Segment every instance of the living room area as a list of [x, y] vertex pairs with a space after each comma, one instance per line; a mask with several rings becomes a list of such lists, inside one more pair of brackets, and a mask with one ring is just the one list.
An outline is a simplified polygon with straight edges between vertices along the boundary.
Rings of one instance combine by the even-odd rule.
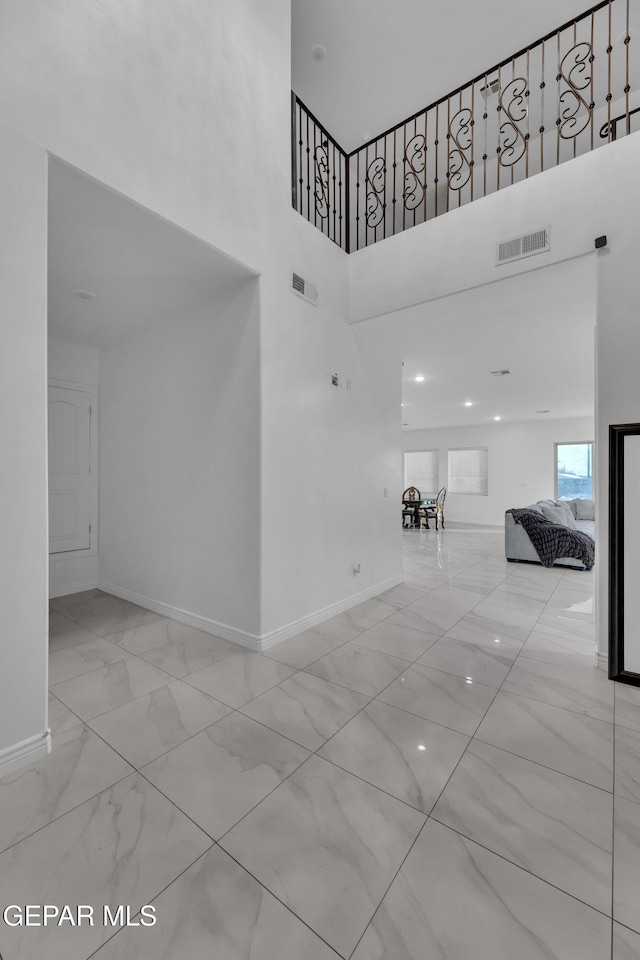
[[593, 475], [593, 463], [574, 462], [594, 440], [594, 334], [596, 306], [594, 260], [584, 257], [547, 267], [394, 313], [393, 325], [380, 318], [366, 322], [366, 328], [402, 353], [402, 407], [403, 489], [413, 484], [428, 498], [445, 486], [447, 525], [476, 524], [504, 527], [506, 510], [547, 499], [593, 498], [583, 485], [578, 488], [564, 474], [586, 470]]

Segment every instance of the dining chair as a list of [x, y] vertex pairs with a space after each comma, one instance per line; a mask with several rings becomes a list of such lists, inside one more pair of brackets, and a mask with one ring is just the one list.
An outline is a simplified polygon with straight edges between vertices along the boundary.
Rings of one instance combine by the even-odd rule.
[[410, 517], [412, 525], [419, 525], [420, 521], [419, 516], [419, 507], [421, 499], [420, 491], [414, 486], [410, 486], [403, 491], [402, 500], [402, 525], [405, 526], [405, 517]]
[[424, 506], [420, 510], [420, 521], [425, 520], [426, 526], [429, 529], [429, 519], [435, 519], [436, 527], [438, 531], [440, 523], [445, 530], [444, 513], [444, 505], [446, 497], [446, 487], [442, 487], [438, 492], [435, 503]]

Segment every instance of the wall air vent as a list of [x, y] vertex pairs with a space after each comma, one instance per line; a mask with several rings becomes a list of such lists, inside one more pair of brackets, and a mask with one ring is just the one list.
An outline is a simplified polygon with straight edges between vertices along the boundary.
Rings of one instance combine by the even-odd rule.
[[496, 266], [505, 263], [550, 250], [550, 227], [545, 228], [497, 243], [496, 248]]
[[480, 93], [485, 101], [494, 96], [500, 90], [500, 82], [498, 78], [494, 78], [494, 79], [487, 81], [485, 85], [480, 88]]
[[292, 275], [291, 291], [304, 299], [313, 305], [317, 305], [318, 295], [317, 287], [294, 272]]
[[510, 374], [510, 371], [507, 369], [500, 369], [498, 370], [489, 371], [491, 375], [497, 377], [502, 377]]

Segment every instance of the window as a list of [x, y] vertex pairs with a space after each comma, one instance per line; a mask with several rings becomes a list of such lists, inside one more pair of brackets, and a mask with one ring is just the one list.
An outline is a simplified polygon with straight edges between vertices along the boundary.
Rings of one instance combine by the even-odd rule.
[[450, 449], [448, 453], [449, 481], [448, 479], [449, 493], [488, 496], [488, 448], [462, 448]]
[[578, 497], [593, 500], [592, 470], [593, 466], [593, 442], [574, 442], [572, 443], [555, 443], [555, 497], [559, 500], [566, 500]]
[[436, 494], [438, 489], [439, 449], [404, 452], [404, 483], [405, 489], [410, 486], [416, 486], [424, 497]]

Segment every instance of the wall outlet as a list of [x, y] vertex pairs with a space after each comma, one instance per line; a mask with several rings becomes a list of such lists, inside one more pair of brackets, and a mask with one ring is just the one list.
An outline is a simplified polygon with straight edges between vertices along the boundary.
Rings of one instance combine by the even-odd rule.
[[331, 382], [333, 386], [338, 387], [339, 385], [339, 379], [338, 374], [334, 373], [331, 377]]
[[384, 487], [383, 490], [383, 497], [386, 498], [388, 497], [388, 488]]
[[361, 570], [361, 565], [360, 563], [356, 563], [353, 568], [354, 576], [360, 574]]

